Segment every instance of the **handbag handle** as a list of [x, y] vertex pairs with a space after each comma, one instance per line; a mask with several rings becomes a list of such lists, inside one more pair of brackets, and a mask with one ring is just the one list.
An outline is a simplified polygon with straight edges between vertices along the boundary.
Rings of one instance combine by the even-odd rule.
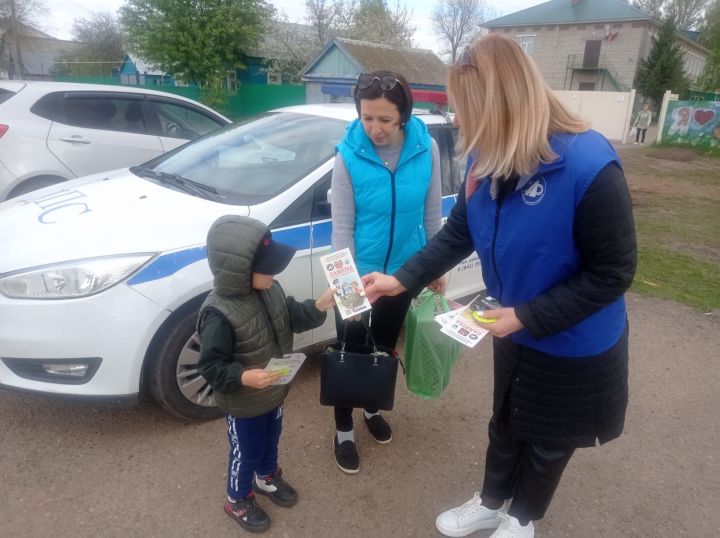
[[[367, 324], [367, 322], [364, 317], [361, 316], [361, 320], [372, 343], [374, 353], [378, 353], [377, 345], [370, 328]], [[346, 322], [343, 329], [343, 338], [341, 342], [341, 352], [344, 353], [345, 351], [346, 339], [347, 327], [348, 323]], [[406, 375], [406, 371], [405, 366], [402, 360], [398, 355], [396, 357], [402, 369], [404, 375]]]
[[[366, 330], [367, 334], [372, 342], [373, 352], [378, 353], [377, 344], [374, 338], [371, 330], [367, 323], [366, 319], [361, 315], [361, 321]], [[341, 351], [343, 352], [345, 351], [348, 322], [346, 321], [344, 324], [343, 333], [343, 337], [341, 343]]]

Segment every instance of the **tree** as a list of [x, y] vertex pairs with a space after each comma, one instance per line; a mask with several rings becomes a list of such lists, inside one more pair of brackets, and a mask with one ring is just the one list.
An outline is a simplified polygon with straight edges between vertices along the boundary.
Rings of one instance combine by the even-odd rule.
[[306, 20], [315, 28], [317, 38], [316, 43], [318, 47], [322, 47], [334, 34], [338, 25], [342, 10], [342, 4], [341, 0], [305, 0]]
[[[393, 9], [389, 8], [385, 0], [362, 0], [350, 19], [346, 15], [345, 20], [351, 21], [350, 26], [346, 32], [347, 37], [384, 45], [407, 47], [412, 46], [412, 39], [415, 29], [411, 24], [412, 12], [406, 5], [397, 0]], [[351, 2], [350, 7], [355, 4]]]
[[125, 56], [124, 38], [120, 24], [116, 16], [109, 12], [97, 12], [88, 17], [76, 19], [73, 24], [72, 37], [80, 43], [75, 49], [62, 55], [56, 65], [54, 72], [58, 74], [110, 74], [113, 68], [118, 68]]
[[273, 7], [263, 0], [204, 0], [200, 2], [183, 0], [128, 0], [120, 10], [122, 23], [126, 31], [133, 51], [150, 63], [186, 82], [190, 82], [205, 86], [221, 86], [225, 78], [226, 70], [243, 67], [243, 58], [248, 51], [256, 47], [275, 12]]
[[317, 54], [321, 47], [315, 33], [309, 33], [306, 26], [290, 22], [286, 14], [282, 13], [271, 22], [271, 29], [263, 40], [262, 50], [271, 54], [273, 59], [269, 63], [275, 73], [279, 74], [281, 82], [300, 83], [299, 74], [308, 62]]
[[702, 19], [704, 11], [708, 3], [708, 0], [671, 0], [668, 4], [666, 10], [666, 16], [674, 20], [677, 28], [683, 30], [693, 30], [697, 28]]
[[643, 10], [647, 13], [659, 19], [663, 18], [663, 12], [668, 0], [634, 0], [633, 5]]
[[703, 73], [698, 82], [701, 88], [708, 91], [720, 91], [720, 0], [715, 0], [706, 11], [705, 18], [700, 30], [700, 38], [703, 45], [710, 50]]
[[5, 57], [5, 50], [8, 50], [9, 64], [6, 70], [12, 75], [16, 73], [25, 74], [25, 69], [20, 44], [22, 39], [21, 30], [21, 25], [35, 26], [46, 10], [44, 0], [0, 0], [0, 57]]
[[435, 32], [448, 43], [451, 62], [455, 63], [460, 50], [466, 46], [478, 30], [478, 25], [485, 20], [487, 7], [484, 0], [441, 0], [435, 7], [431, 16]]
[[634, 0], [633, 5], [642, 9], [648, 13], [659, 19], [666, 18], [671, 18], [675, 20], [676, 27], [682, 30], [695, 30], [702, 20], [703, 14], [709, 0]]
[[644, 95], [651, 98], [655, 104], [659, 105], [666, 90], [670, 90], [675, 93], [682, 94], [686, 93], [688, 85], [683, 69], [683, 54], [676, 40], [676, 27], [673, 19], [667, 19], [663, 24], [657, 36], [652, 37], [651, 49], [647, 58], [641, 61], [637, 81], [638, 90]]

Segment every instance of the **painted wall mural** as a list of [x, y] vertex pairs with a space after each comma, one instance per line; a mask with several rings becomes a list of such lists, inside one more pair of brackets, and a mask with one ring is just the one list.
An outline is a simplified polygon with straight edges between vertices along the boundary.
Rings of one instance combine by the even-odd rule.
[[675, 101], [669, 103], [663, 127], [663, 142], [674, 143], [716, 149], [720, 149], [720, 102], [702, 101]]

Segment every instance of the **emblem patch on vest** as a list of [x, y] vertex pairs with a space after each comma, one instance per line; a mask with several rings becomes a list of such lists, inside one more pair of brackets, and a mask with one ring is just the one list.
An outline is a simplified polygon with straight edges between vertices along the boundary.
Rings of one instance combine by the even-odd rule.
[[543, 199], [546, 189], [546, 183], [544, 177], [540, 175], [540, 177], [522, 189], [522, 196], [524, 203], [531, 206], [539, 204]]

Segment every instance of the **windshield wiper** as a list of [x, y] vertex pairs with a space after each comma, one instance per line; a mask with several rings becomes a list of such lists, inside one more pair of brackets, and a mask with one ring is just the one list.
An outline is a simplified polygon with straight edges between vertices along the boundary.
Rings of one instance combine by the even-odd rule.
[[198, 194], [208, 199], [207, 192], [218, 196], [218, 191], [213, 187], [201, 183], [182, 176], [178, 174], [174, 174], [165, 172], [160, 172], [146, 167], [138, 166], [130, 168], [130, 171], [138, 175], [153, 178], [165, 183], [173, 184], [180, 187], [187, 192], [193, 194]]

